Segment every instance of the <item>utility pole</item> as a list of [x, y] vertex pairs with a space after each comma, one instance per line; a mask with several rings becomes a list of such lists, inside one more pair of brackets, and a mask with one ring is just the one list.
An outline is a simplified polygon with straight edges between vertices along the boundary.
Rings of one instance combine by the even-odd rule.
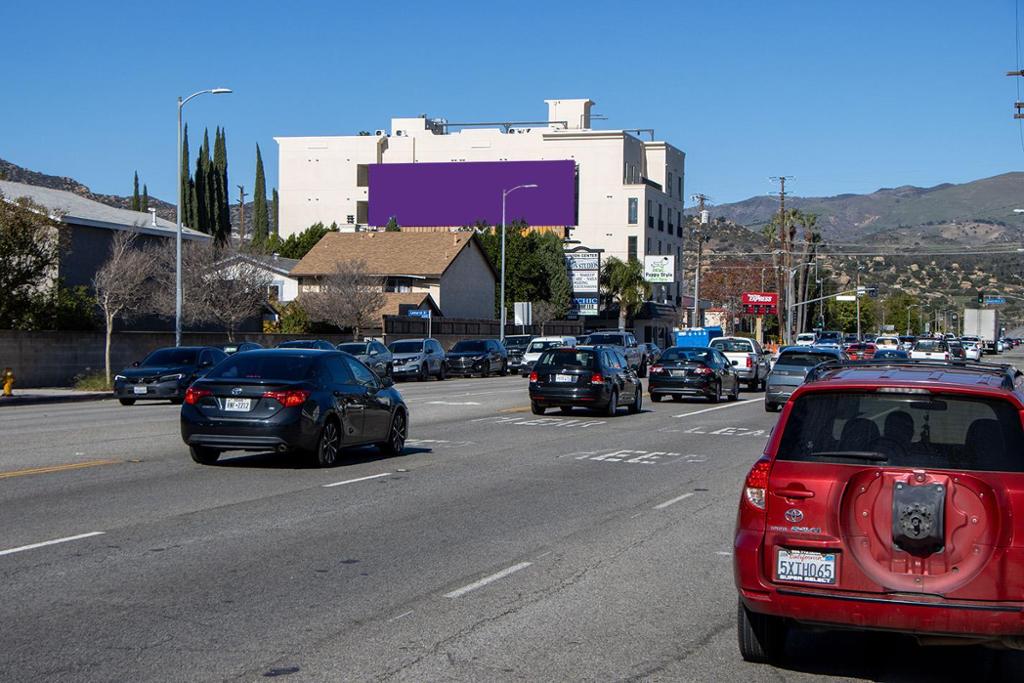
[[239, 193], [239, 204], [240, 212], [239, 235], [238, 240], [240, 246], [244, 239], [245, 233], [245, 198], [246, 194], [244, 189], [244, 185], [238, 185]]
[[857, 262], [856, 281], [856, 295], [855, 293], [856, 301], [856, 329], [857, 341], [861, 342], [861, 309], [860, 298], [861, 294], [860, 281], [860, 264]]
[[[1015, 102], [1014, 106], [1015, 110], [1013, 117], [1015, 119], [1024, 119], [1024, 102]], [[1006, 76], [1011, 77], [1024, 77], [1024, 70], [1019, 70], [1017, 71], [1010, 71], [1006, 73]]]
[[703, 194], [696, 194], [691, 198], [698, 203], [698, 215], [699, 221], [698, 226], [695, 231], [695, 235], [697, 240], [697, 250], [693, 300], [693, 314], [691, 323], [691, 327], [701, 327], [701, 321], [699, 308], [700, 286], [701, 267], [703, 242], [706, 236], [704, 233], [709, 222], [709, 213], [705, 208], [705, 203], [709, 198]]
[[[789, 284], [789, 272], [792, 267], [792, 257], [788, 226], [786, 221], [785, 204], [785, 198], [787, 194], [785, 187], [787, 181], [794, 177], [781, 175], [769, 177], [772, 182], [779, 182], [780, 187], [778, 195], [780, 204], [779, 215], [779, 239], [782, 252], [781, 257], [781, 267], [787, 276], [785, 292], [780, 292], [780, 297], [785, 296], [784, 308], [787, 312], [787, 319], [784, 324], [780, 312], [780, 329], [783, 333], [783, 342], [788, 345], [792, 343], [792, 320], [788, 315], [792, 301], [792, 293]], [[779, 311], [784, 310], [781, 305]]]

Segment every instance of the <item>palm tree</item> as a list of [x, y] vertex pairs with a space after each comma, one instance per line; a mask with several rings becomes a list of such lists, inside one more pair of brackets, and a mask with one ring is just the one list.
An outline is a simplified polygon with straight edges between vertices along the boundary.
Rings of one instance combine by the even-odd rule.
[[642, 263], [635, 259], [631, 259], [625, 262], [615, 257], [609, 257], [605, 262], [601, 272], [600, 283], [606, 295], [619, 304], [619, 318], [618, 327], [624, 330], [627, 317], [632, 316], [650, 296], [650, 286], [644, 279]]

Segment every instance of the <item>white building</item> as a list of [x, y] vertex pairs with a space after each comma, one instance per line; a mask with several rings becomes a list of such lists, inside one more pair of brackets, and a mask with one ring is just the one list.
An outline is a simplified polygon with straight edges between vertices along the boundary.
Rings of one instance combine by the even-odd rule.
[[653, 129], [596, 130], [591, 128], [591, 99], [547, 100], [547, 121], [494, 124], [450, 124], [443, 119], [393, 118], [390, 131], [378, 130], [371, 135], [299, 137], [279, 137], [280, 235], [286, 237], [318, 222], [365, 226], [368, 214], [368, 165], [386, 163], [550, 160], [569, 159], [576, 161], [578, 178], [578, 223], [571, 236], [585, 246], [604, 250], [604, 257], [632, 258], [668, 254], [675, 256], [676, 281], [665, 292], [670, 301], [678, 301], [682, 291], [683, 210], [685, 153], [666, 142], [653, 140]]

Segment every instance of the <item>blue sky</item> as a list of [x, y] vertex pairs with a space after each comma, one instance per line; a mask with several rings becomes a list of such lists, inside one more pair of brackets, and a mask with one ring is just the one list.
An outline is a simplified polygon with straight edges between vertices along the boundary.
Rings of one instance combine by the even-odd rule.
[[648, 127], [687, 153], [687, 194], [701, 191], [724, 203], [771, 191], [768, 175], [794, 175], [793, 193], [806, 196], [869, 191], [886, 186], [966, 181], [1021, 168], [1024, 154], [1012, 112], [1016, 83], [1003, 74], [1016, 65], [1013, 0], [959, 1], [801, 1], [518, 3], [445, 2], [258, 2], [92, 3], [11, 1], [3, 10], [4, 32], [5, 83], [0, 114], [0, 157], [35, 170], [77, 178], [98, 192], [128, 194], [136, 168], [152, 194], [173, 202], [175, 163], [175, 97], [219, 84], [235, 89], [234, 95], [198, 98], [185, 108], [195, 144], [203, 127], [227, 127], [230, 183], [252, 189], [256, 143], [262, 147], [270, 187], [277, 184], [276, 135], [344, 134], [389, 127], [390, 117], [422, 114], [463, 121], [544, 118], [546, 98], [590, 97], [608, 118], [601, 127]]

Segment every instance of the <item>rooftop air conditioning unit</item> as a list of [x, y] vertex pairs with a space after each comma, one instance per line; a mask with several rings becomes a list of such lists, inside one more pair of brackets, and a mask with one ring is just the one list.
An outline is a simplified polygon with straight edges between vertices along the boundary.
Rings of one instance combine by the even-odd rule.
[[375, 131], [375, 135], [379, 137], [379, 136], [383, 136], [387, 134], [386, 133], [384, 130], [382, 130], [379, 129]]

